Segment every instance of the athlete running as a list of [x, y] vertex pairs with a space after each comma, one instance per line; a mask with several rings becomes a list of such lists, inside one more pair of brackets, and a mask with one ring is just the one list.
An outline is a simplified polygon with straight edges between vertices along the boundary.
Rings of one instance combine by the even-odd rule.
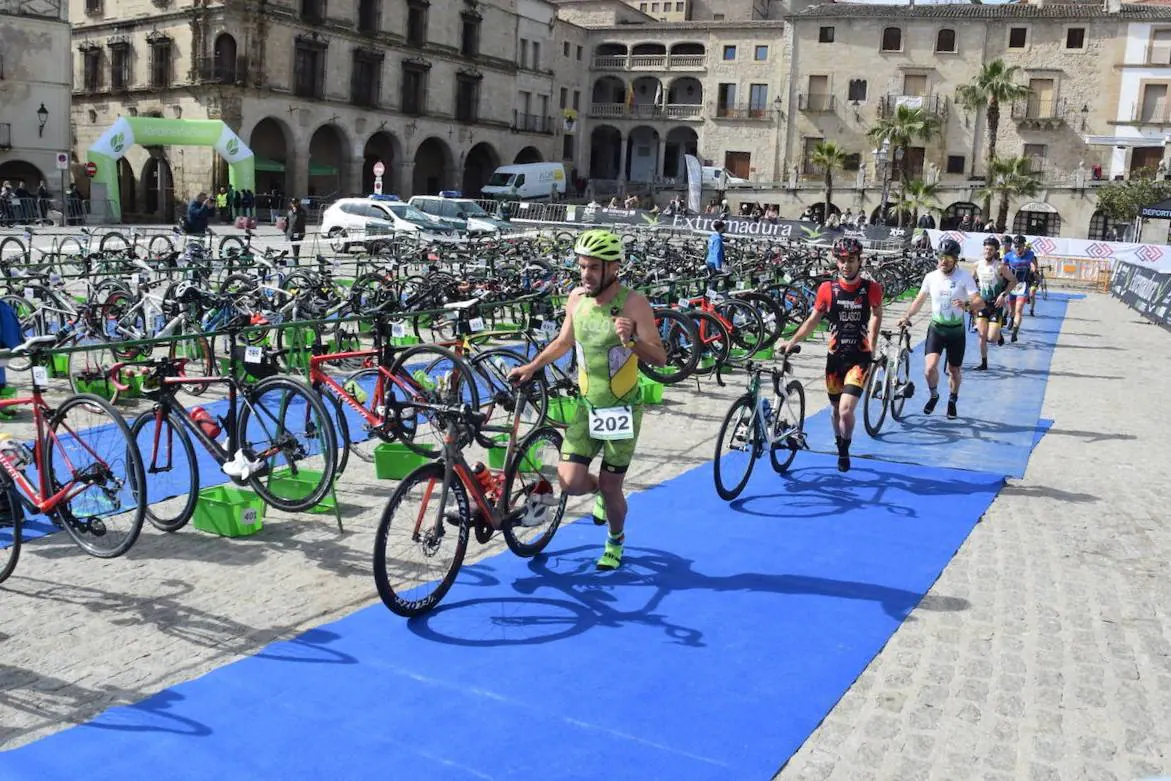
[[782, 343], [782, 350], [787, 353], [791, 346], [807, 337], [825, 317], [830, 327], [825, 379], [827, 392], [831, 406], [831, 418], [838, 451], [838, 469], [844, 472], [850, 469], [849, 451], [855, 422], [855, 410], [864, 389], [867, 373], [872, 363], [872, 345], [876, 343], [882, 317], [882, 290], [878, 282], [861, 277], [862, 245], [856, 238], [838, 239], [833, 248], [839, 274], [838, 278], [821, 284], [817, 292], [813, 310], [787, 343]]
[[947, 354], [950, 394], [946, 415], [951, 420], [958, 416], [957, 406], [959, 389], [962, 379], [962, 364], [966, 343], [966, 334], [964, 328], [964, 310], [982, 309], [985, 304], [970, 273], [957, 267], [961, 249], [959, 243], [951, 239], [944, 239], [939, 245], [937, 269], [927, 274], [922, 283], [919, 293], [900, 322], [909, 326], [912, 318], [930, 297], [932, 305], [932, 317], [925, 343], [925, 374], [930, 396], [922, 411], [927, 415], [932, 414], [938, 402], [939, 396], [937, 388], [939, 377], [938, 366], [943, 352]]
[[1025, 305], [1029, 299], [1037, 270], [1037, 256], [1027, 245], [1027, 238], [1023, 235], [1016, 235], [1013, 250], [1005, 255], [1004, 259], [1014, 274], [1017, 284], [1012, 288], [1008, 298], [1009, 314], [1011, 321], [1011, 342], [1017, 342]]
[[1007, 298], [1007, 291], [1016, 286], [1016, 279], [1011, 270], [1000, 258], [1000, 243], [994, 236], [988, 236], [983, 243], [983, 257], [976, 265], [974, 274], [978, 285], [980, 296], [987, 304], [977, 313], [976, 326], [979, 337], [981, 361], [976, 370], [987, 370], [988, 343], [993, 342], [1003, 346], [1004, 340], [1000, 332], [1004, 321], [1004, 305]]
[[[642, 417], [638, 385], [638, 360], [658, 366], [665, 365], [667, 356], [656, 329], [652, 309], [645, 297], [617, 282], [623, 251], [621, 239], [609, 230], [598, 229], [582, 232], [574, 245], [582, 284], [569, 295], [562, 332], [531, 362], [510, 372], [510, 380], [522, 384], [535, 373], [575, 347], [581, 397], [575, 417], [567, 427], [558, 473], [562, 491], [570, 495], [596, 493], [594, 522], [609, 525], [609, 534], [596, 568], [610, 571], [621, 565], [625, 538], [624, 527], [627, 507], [622, 484], [634, 453]], [[596, 477], [589, 472], [590, 462], [602, 452], [601, 470]]]

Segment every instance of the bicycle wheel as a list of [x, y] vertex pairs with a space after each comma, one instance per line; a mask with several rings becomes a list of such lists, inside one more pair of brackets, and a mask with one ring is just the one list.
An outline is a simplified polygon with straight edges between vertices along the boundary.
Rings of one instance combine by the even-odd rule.
[[146, 519], [160, 531], [173, 532], [183, 527], [193, 514], [200, 487], [198, 464], [194, 447], [189, 434], [174, 414], [164, 414], [160, 409], [152, 409], [138, 416], [130, 427], [130, 431], [144, 460], [145, 473], [152, 477], [145, 491]]
[[892, 418], [897, 421], [902, 421], [904, 417], [903, 412], [906, 400], [913, 392], [913, 384], [910, 378], [910, 354], [905, 350], [900, 350], [895, 363], [892, 386], [890, 392], [890, 413]]
[[123, 418], [104, 400], [94, 395], [84, 394], [68, 398], [52, 416], [44, 450], [51, 491], [55, 494], [68, 487], [85, 486], [56, 506], [51, 513], [83, 551], [100, 558], [112, 558], [124, 554], [135, 542], [141, 530], [146, 508], [146, 496], [144, 470], [139, 450]]
[[423, 614], [435, 607], [454, 583], [467, 549], [470, 521], [468, 498], [462, 483], [455, 479], [444, 491], [445, 466], [441, 463], [430, 463], [417, 468], [401, 481], [383, 511], [376, 534], [373, 559], [374, 578], [379, 595], [386, 606], [397, 615], [411, 617]]
[[268, 466], [265, 474], [249, 478], [250, 487], [269, 505], [286, 512], [301, 512], [317, 505], [331, 488], [336, 472], [337, 456], [335, 432], [321, 400], [304, 384], [286, 377], [269, 377], [247, 390], [237, 423], [238, 444], [250, 460], [264, 460]]
[[520, 395], [514, 396], [514, 389], [507, 376], [511, 370], [526, 364], [527, 360], [517, 352], [506, 348], [493, 348], [476, 355], [471, 362], [472, 368], [476, 371], [481, 401], [480, 410], [488, 416], [485, 423], [489, 431], [477, 431], [476, 440], [484, 447], [492, 447], [497, 444], [492, 438], [502, 432], [492, 432], [493, 428], [502, 429], [510, 426], [515, 410], [514, 403], [520, 404], [520, 424], [516, 435], [523, 439], [543, 423], [548, 405], [548, 394], [543, 374], [538, 374], [525, 384]]
[[509, 548], [517, 556], [531, 557], [541, 552], [553, 538], [563, 518], [568, 495], [562, 492], [557, 473], [563, 439], [561, 432], [550, 426], [542, 426], [520, 440], [515, 455], [505, 469], [504, 484], [505, 510], [508, 516], [501, 531]]
[[640, 371], [648, 377], [663, 384], [673, 384], [679, 382], [692, 374], [700, 358], [701, 351], [697, 349], [698, 335], [695, 321], [688, 315], [667, 309], [654, 309], [654, 315], [656, 328], [667, 354], [666, 364], [662, 367], [657, 367], [640, 360], [639, 365]]
[[787, 320], [786, 312], [776, 300], [763, 293], [753, 291], [737, 294], [736, 298], [748, 302], [757, 309], [761, 316], [764, 328], [763, 341], [759, 349], [773, 346], [780, 337], [785, 327]]
[[0, 583], [4, 582], [14, 571], [19, 558], [22, 541], [22, 531], [23, 509], [16, 496], [15, 488], [10, 485], [0, 487]]
[[877, 437], [880, 432], [888, 410], [889, 402], [888, 392], [890, 384], [886, 367], [885, 360], [872, 364], [863, 393], [862, 400], [864, 425], [868, 434], [873, 437]]
[[432, 456], [441, 450], [445, 431], [445, 422], [434, 413], [414, 406], [416, 402], [438, 405], [470, 405], [472, 409], [480, 409], [480, 396], [475, 373], [466, 361], [445, 348], [428, 345], [410, 347], [399, 354], [389, 372], [396, 381], [386, 382], [386, 416], [395, 421], [393, 432], [404, 445], [418, 454]]
[[805, 397], [803, 385], [795, 378], [786, 385], [781, 406], [773, 411], [772, 436], [773, 442], [770, 446], [770, 462], [775, 472], [782, 473], [788, 469], [795, 457], [796, 453], [803, 445], [803, 429], [805, 417]]
[[728, 363], [732, 365], [742, 365], [748, 361], [764, 342], [764, 327], [761, 315], [757, 309], [748, 302], [732, 299], [714, 305], [716, 312], [731, 325], [729, 329], [730, 346], [735, 349], [729, 350]]
[[717, 366], [727, 363], [730, 352], [731, 342], [727, 329], [719, 319], [705, 312], [696, 311], [689, 314], [697, 324], [699, 361], [698, 365], [700, 369], [712, 369]]
[[758, 435], [759, 430], [755, 415], [755, 400], [751, 394], [746, 394], [734, 401], [724, 418], [717, 437], [713, 467], [714, 482], [718, 495], [725, 500], [735, 499], [747, 484], [756, 460], [762, 452], [762, 444]]
[[[180, 376], [194, 378], [210, 377], [218, 374], [211, 345], [208, 339], [201, 335], [188, 335], [184, 340], [172, 342], [167, 346], [168, 356], [172, 359], [187, 358], [180, 371]], [[197, 397], [204, 394], [209, 386], [208, 384], [189, 384], [183, 386], [183, 392]]]
[[385, 412], [388, 406], [385, 399], [379, 398], [379, 394], [385, 395], [385, 389], [380, 381], [380, 369], [373, 367], [355, 372], [344, 378], [340, 383], [349, 395], [364, 409], [379, 419], [379, 423], [373, 427], [346, 403], [338, 401], [348, 434], [348, 450], [364, 462], [371, 463], [374, 459], [374, 448], [381, 443], [391, 441], [392, 437], [385, 433]]

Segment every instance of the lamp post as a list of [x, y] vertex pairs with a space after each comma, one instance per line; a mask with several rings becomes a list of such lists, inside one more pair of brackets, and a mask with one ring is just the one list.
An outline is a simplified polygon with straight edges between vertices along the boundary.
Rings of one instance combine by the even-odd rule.
[[47, 123], [49, 113], [43, 102], [37, 112], [38, 122], [39, 120], [38, 136], [43, 138], [43, 131]]
[[783, 181], [782, 174], [780, 170], [780, 151], [782, 143], [781, 132], [782, 106], [783, 100], [779, 95], [774, 98], [773, 102], [776, 119], [776, 141], [774, 147], [774, 173], [773, 178], [774, 182], [778, 182]]
[[887, 225], [887, 212], [886, 205], [889, 195], [890, 173], [890, 139], [884, 139], [880, 147], [872, 150], [873, 157], [877, 175], [881, 176], [883, 184], [879, 209], [883, 226]]

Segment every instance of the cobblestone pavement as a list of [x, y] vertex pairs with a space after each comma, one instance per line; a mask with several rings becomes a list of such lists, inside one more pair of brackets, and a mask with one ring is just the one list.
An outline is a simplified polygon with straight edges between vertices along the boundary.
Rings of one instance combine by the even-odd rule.
[[[1056, 423], [1037, 447], [1024, 480], [1011, 481], [943, 574], [936, 589], [972, 604], [965, 612], [916, 610], [781, 773], [780, 779], [1129, 779], [1171, 770], [1171, 661], [1167, 621], [1171, 592], [1163, 576], [1171, 544], [1161, 526], [1168, 490], [1158, 446], [1170, 440], [1171, 423], [1137, 400], [1134, 392], [1159, 394], [1171, 380], [1166, 361], [1170, 337], [1115, 301], [1095, 294], [1071, 304], [1049, 381], [1044, 414]], [[348, 471], [339, 489], [347, 531], [339, 536], [329, 517], [270, 512], [264, 531], [252, 539], [223, 540], [189, 529], [167, 536], [148, 526], [130, 554], [105, 562], [82, 555], [62, 533], [26, 545], [17, 573], [0, 588], [0, 748], [11, 748], [92, 717], [111, 705], [133, 702], [376, 601], [370, 570], [373, 529], [394, 484], [378, 481], [361, 463]], [[666, 404], [650, 411], [629, 482], [634, 489], [647, 488], [710, 458], [716, 428], [739, 382], [722, 389], [705, 380], [701, 396], [683, 387], [668, 389]], [[822, 406], [820, 349], [815, 345], [795, 361], [808, 389], [810, 417]]]

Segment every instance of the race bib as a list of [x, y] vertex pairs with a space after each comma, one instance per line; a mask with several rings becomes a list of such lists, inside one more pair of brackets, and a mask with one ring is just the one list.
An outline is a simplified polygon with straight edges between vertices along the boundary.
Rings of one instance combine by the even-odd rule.
[[475, 333], [483, 331], [485, 327], [482, 317], [470, 318], [469, 324], [470, 330]]
[[248, 346], [244, 352], [244, 363], [261, 364], [263, 357], [262, 349], [258, 346]]
[[597, 440], [626, 440], [634, 438], [634, 417], [632, 408], [628, 406], [597, 408], [589, 407], [589, 414], [588, 418], [590, 437]]
[[406, 336], [406, 329], [404, 323], [393, 323], [391, 327], [391, 335], [395, 338], [401, 338]]
[[545, 320], [541, 326], [541, 332], [549, 337], [555, 337], [559, 332], [559, 327], [557, 322], [552, 320]]
[[1027, 283], [1022, 282], [1017, 284], [1011, 291], [1011, 295], [1016, 296], [1022, 296], [1026, 295], [1027, 291]]
[[46, 368], [43, 366], [33, 366], [32, 371], [33, 385], [41, 387], [46, 386], [48, 382], [48, 376]]
[[708, 288], [706, 291], [706, 296], [710, 301], [712, 303], [718, 303], [722, 301], [724, 297], [716, 290], [713, 288]]

